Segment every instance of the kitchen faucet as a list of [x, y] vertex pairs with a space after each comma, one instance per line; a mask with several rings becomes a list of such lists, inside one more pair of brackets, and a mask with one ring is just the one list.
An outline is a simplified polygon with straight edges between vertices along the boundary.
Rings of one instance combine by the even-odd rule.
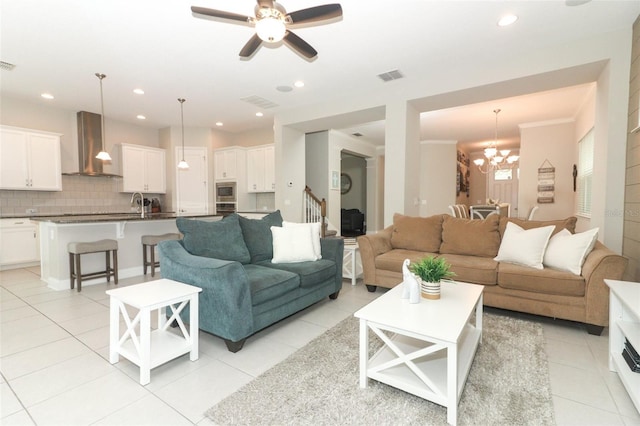
[[134, 192], [132, 195], [130, 202], [130, 204], [133, 204], [136, 194], [139, 195], [140, 201], [140, 210], [141, 218], [143, 218], [145, 217], [144, 212], [145, 212], [144, 205], [144, 197], [142, 193], [140, 192]]

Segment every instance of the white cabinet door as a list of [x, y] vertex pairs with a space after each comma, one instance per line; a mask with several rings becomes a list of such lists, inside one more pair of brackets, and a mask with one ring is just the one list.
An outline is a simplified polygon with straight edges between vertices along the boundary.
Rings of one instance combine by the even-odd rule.
[[247, 151], [247, 192], [264, 192], [265, 188], [265, 165], [264, 148], [257, 148], [255, 149], [251, 149]]
[[[207, 177], [208, 165], [207, 148], [185, 148], [184, 155], [185, 160], [189, 165], [189, 169], [183, 170], [177, 169], [176, 173], [177, 185], [177, 211], [179, 215], [190, 214], [208, 213], [208, 203], [209, 205]], [[176, 158], [182, 158], [182, 152], [180, 148], [176, 148]]]
[[275, 192], [275, 164], [274, 147], [271, 145], [258, 148], [254, 148], [247, 151], [247, 188], [248, 192]]
[[275, 150], [274, 146], [265, 147], [264, 163], [265, 177], [265, 192], [275, 192]]
[[0, 221], [0, 265], [6, 265], [37, 262], [40, 260], [38, 227], [27, 219], [4, 219]]
[[3, 129], [0, 138], [0, 188], [7, 189], [29, 189], [29, 173], [27, 146], [27, 137], [25, 132], [20, 132]]
[[31, 134], [29, 137], [29, 149], [31, 189], [36, 190], [54, 191], [61, 190], [61, 170], [60, 166], [61, 162], [60, 156], [59, 137], [39, 134]]
[[122, 145], [122, 164], [123, 186], [123, 192], [143, 192], [145, 184], [145, 170], [146, 166], [145, 161], [145, 153], [144, 149], [136, 147]]
[[214, 153], [215, 169], [215, 180], [233, 180], [237, 178], [237, 153], [235, 149], [227, 149], [223, 150], [219, 150]]
[[145, 191], [152, 193], [166, 193], [166, 178], [165, 171], [166, 167], [165, 162], [165, 154], [164, 150], [147, 150], [145, 153], [145, 178], [146, 182]]
[[122, 160], [123, 192], [162, 193], [166, 193], [166, 176], [165, 153], [164, 149], [149, 148], [141, 146], [129, 145], [122, 144], [121, 147]]
[[0, 130], [0, 188], [5, 189], [54, 191], [62, 190], [61, 178], [60, 135], [55, 134], [8, 127], [3, 126]]

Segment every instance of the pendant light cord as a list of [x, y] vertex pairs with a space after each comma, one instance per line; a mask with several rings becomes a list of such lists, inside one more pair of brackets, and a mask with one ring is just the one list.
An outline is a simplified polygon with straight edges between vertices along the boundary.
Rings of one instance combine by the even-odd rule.
[[183, 104], [186, 100], [182, 98], [179, 98], [178, 101], [180, 102], [181, 106], [181, 127], [182, 147], [182, 161], [184, 161], [184, 123], [183, 108]]
[[105, 135], [104, 114], [104, 110], [103, 89], [103, 85], [102, 80], [107, 77], [106, 76], [105, 74], [99, 73], [94, 74], [99, 78], [100, 82], [100, 88], [101, 110], [101, 130], [102, 142], [101, 140], [102, 151], [105, 151]]

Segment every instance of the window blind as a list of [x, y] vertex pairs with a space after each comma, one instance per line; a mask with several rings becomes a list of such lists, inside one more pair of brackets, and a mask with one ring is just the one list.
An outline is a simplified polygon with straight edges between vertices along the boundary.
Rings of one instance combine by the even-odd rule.
[[591, 216], [592, 178], [593, 174], [594, 138], [593, 134], [594, 132], [593, 128], [578, 142], [578, 162], [577, 187], [576, 214], [589, 217]]

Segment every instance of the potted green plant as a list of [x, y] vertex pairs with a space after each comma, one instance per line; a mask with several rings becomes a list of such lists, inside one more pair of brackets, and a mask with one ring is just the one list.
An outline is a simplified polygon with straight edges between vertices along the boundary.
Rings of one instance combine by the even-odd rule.
[[420, 286], [422, 297], [429, 299], [440, 299], [440, 281], [455, 276], [455, 273], [450, 270], [451, 266], [444, 258], [438, 258], [431, 256], [422, 259], [410, 265], [410, 270], [417, 276]]

